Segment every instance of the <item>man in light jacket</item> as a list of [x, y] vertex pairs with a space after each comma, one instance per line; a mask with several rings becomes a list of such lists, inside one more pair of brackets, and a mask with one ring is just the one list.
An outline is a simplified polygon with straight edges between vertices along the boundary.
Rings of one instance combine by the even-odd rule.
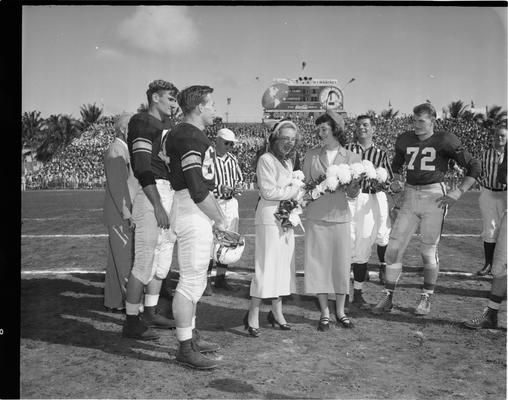
[[126, 113], [119, 116], [115, 124], [116, 137], [105, 153], [104, 163], [106, 179], [103, 213], [103, 222], [107, 226], [109, 235], [108, 244], [108, 258], [106, 270], [104, 296], [104, 305], [110, 312], [122, 312], [125, 308], [125, 285], [132, 267], [133, 255], [133, 236], [134, 225], [131, 218], [132, 198], [137, 189], [138, 183], [132, 172], [127, 144], [128, 124], [131, 115]]

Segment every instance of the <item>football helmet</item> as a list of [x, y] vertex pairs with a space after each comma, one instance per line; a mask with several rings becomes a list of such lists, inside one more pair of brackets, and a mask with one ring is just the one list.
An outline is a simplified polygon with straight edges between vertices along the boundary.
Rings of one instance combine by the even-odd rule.
[[235, 263], [239, 261], [243, 253], [245, 246], [245, 239], [238, 233], [231, 231], [223, 230], [225, 231], [215, 230], [214, 235], [213, 258], [215, 262], [227, 265]]

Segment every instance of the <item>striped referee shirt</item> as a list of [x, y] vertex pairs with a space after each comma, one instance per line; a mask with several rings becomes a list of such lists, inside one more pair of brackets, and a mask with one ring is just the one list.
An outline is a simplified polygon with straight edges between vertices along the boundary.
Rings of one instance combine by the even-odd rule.
[[497, 191], [503, 191], [507, 189], [507, 185], [498, 183], [498, 179], [497, 178], [500, 166], [503, 160], [504, 156], [507, 155], [503, 152], [499, 153], [495, 148], [491, 148], [483, 152], [481, 160], [482, 172], [481, 177], [479, 180], [480, 185], [487, 189]]
[[215, 188], [213, 192], [216, 198], [224, 199], [228, 199], [232, 197], [225, 197], [221, 188], [225, 185], [233, 188], [243, 181], [243, 176], [236, 157], [228, 152], [224, 156], [220, 157], [217, 155], [214, 160], [215, 176]]
[[[358, 142], [349, 143], [346, 147], [349, 150], [357, 154], [361, 155], [362, 160], [366, 160], [371, 161], [375, 168], [381, 167], [386, 169], [388, 174], [388, 180], [393, 180], [393, 174], [389, 160], [386, 152], [373, 144], [368, 148], [364, 149], [362, 145]], [[362, 180], [362, 191], [370, 191], [370, 193], [375, 193], [375, 191], [366, 188], [366, 182]]]

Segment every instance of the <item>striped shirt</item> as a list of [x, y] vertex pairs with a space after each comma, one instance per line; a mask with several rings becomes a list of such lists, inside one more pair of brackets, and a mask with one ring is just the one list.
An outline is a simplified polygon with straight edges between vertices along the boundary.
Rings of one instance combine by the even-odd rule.
[[[349, 150], [357, 154], [361, 155], [362, 160], [366, 160], [371, 161], [375, 168], [381, 167], [387, 170], [388, 176], [388, 180], [393, 180], [393, 174], [389, 160], [386, 152], [373, 144], [368, 148], [364, 149], [362, 145], [358, 142], [349, 143], [346, 147]], [[367, 182], [362, 180], [362, 190], [368, 190], [366, 186]], [[371, 194], [376, 191], [370, 190]]]
[[220, 157], [217, 155], [214, 160], [215, 176], [215, 188], [213, 192], [216, 198], [227, 199], [231, 197], [225, 197], [222, 188], [225, 185], [231, 188], [237, 187], [239, 183], [243, 182], [243, 176], [236, 157], [228, 152], [224, 156]]
[[502, 191], [507, 189], [507, 185], [498, 183], [498, 179], [497, 178], [500, 165], [502, 163], [504, 156], [506, 156], [504, 152], [498, 153], [493, 147], [483, 152], [481, 160], [482, 173], [479, 179], [479, 184], [485, 188], [491, 190]]

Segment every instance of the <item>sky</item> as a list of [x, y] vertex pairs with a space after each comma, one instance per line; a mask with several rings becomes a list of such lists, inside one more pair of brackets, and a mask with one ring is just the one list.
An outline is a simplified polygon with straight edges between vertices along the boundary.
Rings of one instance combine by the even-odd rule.
[[372, 109], [379, 113], [390, 105], [403, 114], [410, 114], [414, 105], [430, 100], [439, 111], [452, 101], [461, 100], [478, 108], [494, 105], [507, 106], [507, 9], [482, 7], [333, 6], [24, 6], [22, 20], [22, 111], [39, 110], [44, 118], [52, 114], [70, 114], [78, 119], [82, 104], [96, 104], [103, 107], [105, 116], [134, 111], [146, 101], [145, 93], [150, 81], [160, 79], [171, 81], [180, 89], [196, 84], [213, 86], [218, 115], [230, 122], [260, 122], [262, 115], [261, 97], [274, 78], [296, 78], [305, 76], [322, 79], [337, 79], [344, 93], [344, 108], [351, 115], [358, 115]]

